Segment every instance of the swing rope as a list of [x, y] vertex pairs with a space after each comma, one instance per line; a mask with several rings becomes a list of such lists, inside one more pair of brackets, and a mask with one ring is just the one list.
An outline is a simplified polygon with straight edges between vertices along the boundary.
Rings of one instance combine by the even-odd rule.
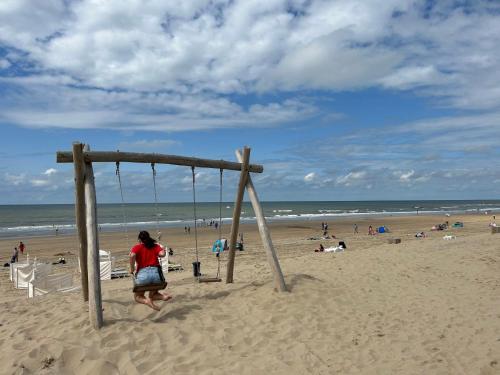
[[[193, 202], [194, 224], [195, 242], [196, 262], [199, 263], [198, 241], [197, 226], [196, 196], [195, 184], [196, 180], [195, 173], [195, 167], [193, 166], [191, 167], [192, 173], [192, 180]], [[223, 170], [221, 167], [220, 172], [220, 179], [219, 212], [219, 243], [222, 235], [221, 223], [222, 225], [222, 186], [223, 174]], [[220, 250], [217, 256], [217, 274], [216, 278], [202, 279], [205, 281], [220, 281], [220, 269], [221, 265], [220, 258]], [[198, 273], [197, 278], [199, 283], [201, 281], [201, 275], [202, 274]]]
[[156, 180], [156, 176], [155, 163], [151, 163], [152, 173], [153, 178], [154, 196], [155, 209], [156, 223], [157, 238], [159, 243], [161, 240], [161, 232], [159, 226], [159, 215], [158, 202], [157, 195]]
[[127, 224], [125, 208], [125, 204], [122, 186], [120, 171], [119, 167], [120, 163], [121, 162], [116, 162], [116, 172], [115, 172], [118, 179], [120, 193], [121, 199], [121, 207], [123, 219], [123, 225], [126, 238], [126, 243], [128, 247], [129, 244], [129, 238]]
[[[196, 262], [199, 263], [198, 247], [197, 226], [197, 220], [196, 203], [195, 182], [195, 167], [193, 166], [191, 167], [192, 173], [192, 183], [193, 199], [193, 203], [194, 223], [195, 243], [196, 258]], [[199, 281], [200, 276], [198, 272], [198, 276], [197, 277]]]

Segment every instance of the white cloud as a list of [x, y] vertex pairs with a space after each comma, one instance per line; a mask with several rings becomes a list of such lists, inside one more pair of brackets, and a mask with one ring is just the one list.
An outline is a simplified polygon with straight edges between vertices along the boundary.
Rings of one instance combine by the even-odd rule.
[[39, 86], [25, 85], [22, 92], [22, 102], [30, 103], [30, 109], [19, 105], [19, 95], [4, 98], [3, 104], [6, 108], [0, 114], [0, 120], [36, 128], [57, 127], [78, 129], [93, 128], [108, 128], [125, 130], [180, 131], [235, 127], [256, 127], [275, 126], [283, 123], [297, 121], [308, 117], [316, 111], [312, 105], [294, 100], [288, 100], [258, 104], [245, 108], [224, 98], [205, 93], [186, 95], [171, 93], [159, 93], [109, 92], [101, 90], [80, 90], [57, 86]]
[[[260, 1], [196, 1], [184, 2], [182, 7], [163, 2], [112, 1], [96, 2], [88, 0], [75, 3], [56, 1], [51, 5], [21, 1], [17, 5], [4, 6], [0, 15], [4, 42], [29, 52], [42, 69], [65, 72], [90, 86], [104, 88], [127, 88], [135, 90], [178, 90], [194, 84], [196, 90], [208, 89], [218, 92], [244, 92], [255, 86], [267, 86], [271, 82], [271, 88], [300, 86], [334, 88], [348, 86], [365, 85], [379, 78], [390, 66], [399, 61], [396, 54], [387, 49], [359, 48], [349, 43], [371, 43], [388, 32], [386, 23], [395, 9], [404, 9], [394, 0], [375, 5], [360, 1], [332, 3], [318, 1], [290, 4], [286, 0]], [[330, 74], [333, 68], [342, 70], [342, 74]], [[34, 24], [27, 23], [30, 16], [38, 21]]]
[[17, 102], [7, 98], [1, 102], [3, 121], [27, 126], [83, 128], [98, 127], [155, 130], [193, 130], [225, 127], [270, 126], [306, 118], [317, 110], [313, 104], [305, 106], [299, 101], [282, 101], [244, 106], [231, 99], [230, 94], [246, 94], [314, 89], [337, 91], [381, 86], [393, 89], [416, 89], [420, 94], [435, 97], [440, 104], [469, 109], [498, 109], [500, 105], [500, 57], [496, 35], [500, 34], [497, 5], [481, 1], [462, 6], [440, 1], [431, 6], [424, 1], [408, 2], [389, 0], [383, 2], [353, 1], [294, 1], [278, 0], [262, 1], [192, 0], [177, 4], [156, 0], [146, 2], [115, 0], [100, 2], [90, 0], [35, 2], [27, 0], [4, 0], [0, 6], [0, 43], [9, 48], [8, 61], [20, 69], [20, 76], [3, 77], [1, 81], [22, 89], [21, 94], [15, 89]]
[[413, 169], [405, 172], [399, 171], [393, 172], [393, 175], [398, 178], [400, 183], [405, 185], [410, 186], [416, 183], [424, 183], [428, 181], [433, 177], [435, 173], [434, 171], [425, 173], [417, 172]]
[[[194, 131], [212, 129], [268, 127], [321, 118], [321, 95], [334, 100], [337, 92], [374, 87], [390, 90], [412, 90], [436, 105], [475, 110], [472, 114], [429, 119], [371, 130], [369, 124], [362, 124], [363, 132], [304, 144], [304, 149], [295, 160], [275, 160], [265, 164], [269, 175], [255, 177], [266, 188], [303, 189], [305, 185], [324, 189], [335, 184], [336, 190], [383, 189], [390, 195], [392, 185], [402, 185], [408, 192], [419, 183], [429, 186], [441, 180], [454, 189], [466, 189], [470, 181], [496, 181], [499, 174], [492, 166], [479, 174], [477, 165], [490, 165], [484, 160], [497, 160], [500, 134], [500, 52], [496, 35], [500, 35], [499, 5], [483, 1], [463, 3], [386, 0], [382, 2], [355, 0], [348, 1], [294, 0], [192, 0], [176, 4], [158, 0], [63, 1], [4, 0], [0, 2], [0, 69], [10, 69], [0, 79], [5, 94], [0, 99], [0, 122], [38, 128], [54, 127], [75, 129], [104, 128], [126, 131]], [[141, 150], [171, 149], [179, 144], [160, 135], [155, 140], [137, 139], [119, 144], [119, 148]], [[43, 176], [5, 175], [5, 184], [51, 186], [52, 167]], [[217, 177], [208, 174], [197, 176], [200, 188], [216, 191]], [[342, 171], [318, 168], [317, 159], [342, 166]], [[114, 182], [103, 175], [97, 183], [108, 189], [114, 188]], [[191, 176], [181, 173], [178, 178], [190, 192]], [[134, 190], [141, 187], [131, 178]]]
[[43, 187], [48, 186], [52, 183], [48, 180], [38, 179], [32, 179], [30, 182], [32, 186], [37, 187]]
[[9, 61], [5, 59], [0, 59], [0, 69], [6, 69], [10, 67], [11, 65]]
[[[278, 65], [271, 69], [262, 81], [258, 85], [259, 90], [273, 89], [277, 86], [285, 90], [292, 90], [300, 88], [329, 89], [348, 89], [373, 86], [377, 80], [383, 79], [385, 75], [389, 74], [399, 61], [398, 54], [387, 50], [372, 48], [357, 48], [347, 49], [341, 46], [341, 41], [332, 40], [331, 42], [320, 40], [293, 50], [284, 56]], [[370, 60], [370, 65], [366, 63]]]
[[[207, 178], [207, 173], [203, 172], [196, 172], [196, 169], [194, 174], [195, 180], [195, 184], [206, 182], [208, 177]], [[184, 176], [181, 181], [181, 182], [185, 184], [192, 185], [192, 174], [188, 175], [190, 176]]]
[[119, 145], [119, 149], [134, 150], [156, 150], [169, 149], [176, 146], [180, 146], [182, 144], [178, 141], [169, 139], [157, 139], [153, 140], [139, 140], [131, 142], [121, 142]]
[[408, 67], [404, 67], [384, 77], [381, 81], [383, 85], [393, 88], [398, 88], [403, 89], [421, 86], [437, 84], [442, 75], [432, 66], [410, 66]]
[[399, 181], [403, 183], [409, 183], [412, 177], [413, 175], [414, 177], [415, 171], [413, 170], [409, 170], [411, 171], [405, 172], [400, 173], [399, 177]]
[[42, 173], [47, 176], [51, 176], [57, 173], [57, 170], [53, 168], [50, 168], [48, 169], [44, 172]]
[[366, 176], [367, 175], [366, 171], [357, 171], [355, 172], [350, 172], [347, 174], [343, 176], [339, 176], [336, 180], [336, 184], [340, 185], [349, 186], [360, 183]]
[[314, 181], [317, 177], [316, 173], [312, 172], [304, 176], [304, 181], [306, 182], [310, 182]]
[[22, 174], [15, 175], [15, 174], [6, 173], [4, 174], [5, 180], [8, 184], [16, 186], [20, 185], [24, 183], [26, 179], [26, 174], [22, 173]]

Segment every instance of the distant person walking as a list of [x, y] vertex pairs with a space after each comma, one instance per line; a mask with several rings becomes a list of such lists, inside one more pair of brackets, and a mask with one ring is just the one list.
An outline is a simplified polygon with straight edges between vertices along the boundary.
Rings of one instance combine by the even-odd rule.
[[24, 253], [25, 247], [24, 243], [21, 240], [18, 246], [19, 250], [21, 252], [21, 256]]
[[19, 252], [17, 247], [15, 247], [12, 255], [11, 262], [11, 263], [15, 263], [18, 262], [18, 258]]
[[357, 224], [354, 224], [354, 234], [358, 234], [358, 228]]

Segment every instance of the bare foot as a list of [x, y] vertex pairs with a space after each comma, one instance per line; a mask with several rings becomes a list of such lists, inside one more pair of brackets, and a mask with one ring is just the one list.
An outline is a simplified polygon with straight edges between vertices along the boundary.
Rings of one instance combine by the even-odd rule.
[[173, 298], [172, 296], [166, 293], [155, 292], [152, 296], [150, 293], [150, 299], [153, 301], [159, 301], [159, 300], [163, 301], [167, 301]]
[[156, 306], [153, 302], [152, 300], [148, 299], [146, 299], [145, 302], [146, 305], [153, 309], [157, 311], [160, 311], [160, 307]]
[[172, 299], [173, 297], [173, 296], [166, 294], [161, 293], [161, 300], [166, 301], [168, 301]]

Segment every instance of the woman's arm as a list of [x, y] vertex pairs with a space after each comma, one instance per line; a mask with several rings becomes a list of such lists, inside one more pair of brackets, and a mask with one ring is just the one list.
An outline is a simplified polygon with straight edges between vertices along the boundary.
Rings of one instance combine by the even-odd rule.
[[164, 257], [166, 256], [166, 252], [165, 248], [161, 247], [161, 249], [158, 253], [158, 257]]
[[131, 252], [130, 255], [130, 273], [133, 274], [134, 274], [135, 270], [136, 256], [136, 254]]

